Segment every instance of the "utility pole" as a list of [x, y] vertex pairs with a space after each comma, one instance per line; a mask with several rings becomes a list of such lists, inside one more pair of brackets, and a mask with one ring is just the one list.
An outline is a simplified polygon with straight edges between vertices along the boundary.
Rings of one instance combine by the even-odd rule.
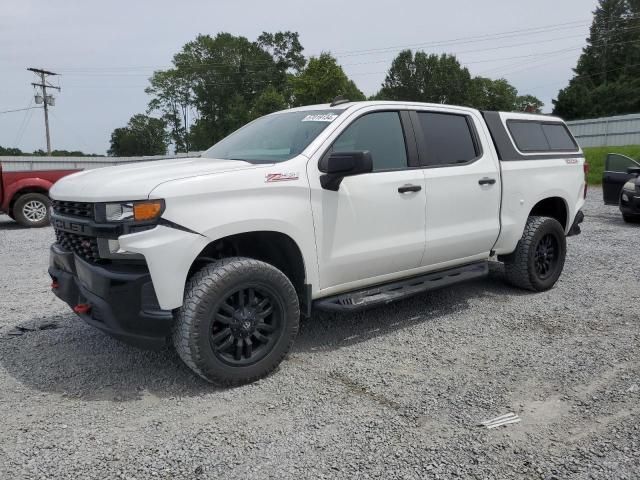
[[[27, 70], [31, 71], [40, 76], [40, 83], [31, 83], [35, 87], [40, 87], [42, 90], [46, 135], [47, 151], [47, 155], [51, 157], [51, 147], [49, 126], [48, 113], [48, 106], [54, 106], [54, 101], [53, 96], [47, 95], [47, 88], [55, 89], [60, 91], [61, 89], [46, 82], [46, 76], [53, 76], [59, 74], [41, 69], [33, 68], [27, 68]], [[38, 100], [36, 96], [36, 104]]]

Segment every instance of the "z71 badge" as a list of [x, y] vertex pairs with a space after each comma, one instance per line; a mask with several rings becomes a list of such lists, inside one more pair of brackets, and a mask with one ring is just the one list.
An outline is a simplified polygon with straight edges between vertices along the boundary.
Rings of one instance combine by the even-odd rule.
[[266, 174], [265, 183], [288, 181], [298, 180], [299, 176], [298, 172], [290, 172], [286, 173], [272, 173]]

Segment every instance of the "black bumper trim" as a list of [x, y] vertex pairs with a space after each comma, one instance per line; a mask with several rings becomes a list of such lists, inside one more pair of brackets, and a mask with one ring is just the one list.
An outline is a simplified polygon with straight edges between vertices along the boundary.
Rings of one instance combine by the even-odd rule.
[[145, 348], [160, 348], [166, 344], [172, 328], [174, 319], [171, 311], [163, 310], [159, 307], [148, 270], [145, 265], [116, 265], [102, 266], [89, 263], [72, 253], [64, 250], [56, 244], [51, 246], [49, 274], [55, 282], [52, 292], [72, 308], [79, 304], [87, 304], [91, 306], [90, 312], [78, 314], [85, 322], [124, 342]]

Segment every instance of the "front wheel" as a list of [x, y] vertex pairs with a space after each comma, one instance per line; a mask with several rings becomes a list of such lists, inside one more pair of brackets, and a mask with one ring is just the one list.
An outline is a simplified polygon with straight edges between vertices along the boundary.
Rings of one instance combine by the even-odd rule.
[[523, 234], [514, 252], [504, 258], [505, 272], [507, 281], [517, 287], [534, 291], [544, 291], [552, 288], [557, 281], [563, 269], [566, 253], [566, 238], [563, 228], [557, 220], [548, 217], [530, 216], [527, 221]]
[[173, 335], [173, 343], [181, 359], [196, 373], [209, 382], [222, 386], [238, 385], [252, 382], [266, 376], [278, 366], [288, 352], [298, 331], [300, 312], [297, 294], [289, 279], [280, 271], [267, 263], [247, 258], [235, 257], [221, 260], [207, 265], [193, 275], [187, 283], [183, 305], [177, 312]]
[[33, 227], [37, 228], [49, 225], [49, 208], [51, 203], [49, 198], [45, 195], [40, 193], [27, 193], [22, 195], [16, 200], [12, 211], [14, 219], [23, 226], [28, 227]]

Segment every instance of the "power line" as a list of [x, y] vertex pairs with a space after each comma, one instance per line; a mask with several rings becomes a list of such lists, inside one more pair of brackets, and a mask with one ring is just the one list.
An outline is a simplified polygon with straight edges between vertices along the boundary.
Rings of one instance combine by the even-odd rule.
[[[478, 53], [488, 51], [492, 51], [536, 44], [552, 42], [563, 39], [579, 37], [583, 35], [573, 35], [541, 40], [536, 40], [520, 43], [495, 46], [469, 50], [465, 50], [451, 53], [455, 55], [462, 55], [470, 53]], [[66, 73], [69, 77], [94, 76], [136, 77], [143, 76], [148, 76], [152, 73], [118, 72], [104, 70], [100, 72], [85, 71], [79, 69], [72, 73]], [[478, 63], [485, 63], [503, 60], [533, 57], [540, 55], [552, 54], [577, 49], [584, 48], [584, 44], [576, 45], [576, 46], [548, 52], [542, 52], [529, 55], [521, 55], [509, 57], [492, 59], [485, 59], [476, 61], [462, 62], [467, 65]], [[194, 71], [200, 70], [216, 66], [228, 66], [228, 64], [217, 63], [207, 63], [187, 65], [181, 63], [180, 68], [190, 69]], [[346, 63], [340, 65], [343, 67], [391, 62], [389, 59], [354, 63]], [[225, 72], [225, 75], [232, 74], [258, 73], [262, 71], [248, 68], [242, 71]], [[114, 69], [121, 68], [127, 68], [136, 69], [148, 67], [113, 67]], [[610, 46], [628, 43], [631, 42], [618, 42], [609, 44]], [[640, 26], [627, 28], [627, 30], [640, 30]], [[599, 46], [601, 42], [593, 42], [592, 46]], [[212, 71], [211, 74], [218, 74], [219, 72]], [[252, 65], [251, 62], [243, 65]]]
[[[425, 42], [406, 45], [398, 45], [390, 47], [384, 47], [380, 48], [347, 52], [336, 52], [335, 55], [340, 56], [353, 56], [366, 55], [374, 53], [386, 53], [409, 48], [430, 47], [435, 47], [473, 43], [484, 41], [501, 40], [507, 38], [518, 37], [524, 34], [533, 35], [576, 28], [581, 28], [587, 25], [584, 20], [538, 27], [534, 27], [503, 32], [492, 34], [487, 34], [465, 37], [461, 37], [454, 39], [439, 41]], [[568, 25], [575, 25], [569, 28]]]
[[[533, 27], [525, 29], [521, 29], [505, 32], [467, 37], [462, 37], [455, 39], [443, 41], [427, 42], [408, 45], [389, 47], [385, 47], [377, 49], [359, 50], [348, 52], [333, 52], [338, 56], [350, 56], [358, 54], [367, 54], [371, 52], [376, 52], [385, 53], [388, 51], [400, 50], [408, 48], [443, 46], [457, 44], [475, 43], [479, 41], [484, 41], [499, 40], [505, 38], [518, 37], [524, 34], [531, 35], [541, 34], [561, 30], [581, 28], [588, 25], [591, 20], [580, 20], [575, 21], [538, 27]], [[639, 27], [628, 27], [615, 30], [619, 32]], [[640, 14], [636, 14], [629, 17], [629, 19], [640, 17]]]
[[33, 109], [36, 109], [41, 108], [43, 107], [39, 107], [33, 106], [35, 107], [29, 107], [18, 109], [8, 110], [4, 111], [0, 111], [0, 114], [3, 114], [17, 112]]
[[[551, 31], [564, 30], [575, 28], [581, 28], [588, 25], [588, 20], [574, 21], [502, 32], [463, 37], [447, 40], [443, 40], [387, 47], [383, 47], [378, 49], [358, 50], [338, 52], [331, 52], [336, 56], [354, 56], [368, 54], [374, 52], [387, 53], [387, 51], [398, 50], [409, 48], [432, 46], [445, 46], [450, 44], [465, 43], [474, 43], [480, 41], [500, 40], [504, 38], [515, 37], [524, 34], [530, 35], [548, 33]], [[176, 65], [150, 65], [146, 66], [125, 66], [103, 67], [84, 68], [68, 67], [59, 67], [60, 71], [68, 73], [79, 72], [83, 72], [91, 70], [98, 72], [117, 70], [128, 70], [172, 68]], [[220, 62], [210, 62], [206, 63], [197, 63], [193, 64], [192, 68], [197, 68], [220, 65], [227, 65]], [[261, 65], [270, 64], [269, 60], [262, 62], [248, 62], [243, 65]], [[181, 67], [188, 67], [188, 64], [182, 63]], [[575, 25], [570, 28], [569, 25]]]
[[[566, 83], [566, 81], [562, 81], [556, 82], [535, 86], [527, 89], [532, 91], [547, 87], [557, 85], [562, 83]], [[607, 70], [606, 73], [608, 73], [634, 67], [640, 67], [640, 63], [636, 63], [638, 64], [633, 64], [627, 65], [613, 69]], [[587, 78], [596, 77], [601, 75], [606, 72], [599, 72], [594, 74], [582, 74], [576, 75], [571, 79], [582, 78]]]
[[[14, 140], [13, 145], [18, 147], [19, 143], [22, 139], [22, 137], [25, 131], [33, 113], [33, 109], [29, 108], [25, 113], [19, 127]], [[29, 107], [33, 104], [34, 98], [30, 97]]]
[[[581, 28], [588, 25], [592, 21], [587, 19], [561, 23], [495, 33], [455, 38], [453, 39], [394, 46], [375, 49], [343, 51], [331, 53], [337, 56], [348, 56], [367, 55], [375, 53], [391, 53], [395, 50], [420, 47], [433, 47], [496, 40], [520, 36], [524, 34], [533, 35], [548, 33], [554, 31]], [[129, 66], [95, 67], [91, 68], [85, 67], [60, 67], [60, 71], [77, 74], [89, 74], [94, 72], [98, 75], [103, 75], [107, 72], [117, 70], [131, 70], [172, 68], [176, 65], [150, 65], [148, 66]], [[228, 64], [220, 62], [209, 62], [205, 63], [179, 64], [183, 68], [205, 68], [211, 66], [224, 66]], [[271, 63], [268, 61], [261, 62], [247, 62], [242, 65], [252, 65], [261, 66]], [[540, 43], [540, 41], [534, 41], [529, 43], [497, 47], [498, 48], [507, 48], [531, 44]], [[640, 17], [640, 14], [635, 14], [623, 19], [618, 19], [619, 23]], [[622, 31], [640, 28], [636, 26], [619, 29], [615, 29], [617, 33]], [[345, 66], [372, 63], [383, 63], [383, 61], [365, 62], [354, 64], [342, 64]], [[573, 38], [582, 34], [568, 37], [561, 37], [548, 40], [553, 41], [566, 38]], [[478, 51], [491, 50], [489, 48], [458, 53], [466, 53]], [[131, 74], [136, 75], [147, 75], [145, 74]]]

